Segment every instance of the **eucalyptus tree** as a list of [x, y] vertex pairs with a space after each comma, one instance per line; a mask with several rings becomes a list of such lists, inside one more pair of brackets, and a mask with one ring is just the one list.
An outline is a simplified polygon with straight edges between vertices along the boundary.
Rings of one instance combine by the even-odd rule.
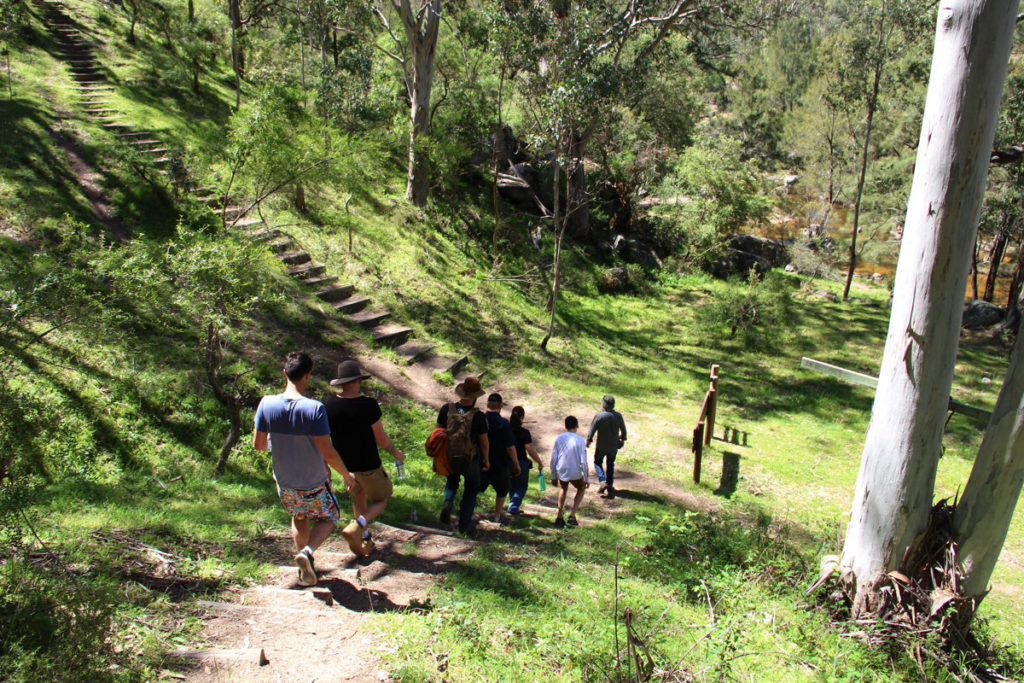
[[[896, 276], [888, 335], [839, 569], [853, 597], [854, 617], [883, 607], [883, 588], [894, 574], [911, 579], [931, 579], [928, 560], [935, 477], [956, 357], [963, 298], [1012, 41], [1019, 0], [942, 0], [939, 7], [932, 67], [902, 245]], [[1018, 341], [993, 414], [953, 519], [955, 557], [963, 578], [935, 588], [929, 613], [933, 614], [951, 600], [947, 591], [960, 590], [957, 613], [962, 622], [968, 621], [984, 595], [1005, 537], [1024, 475], [1024, 350]]]
[[858, 258], [857, 246], [867, 173], [872, 157], [876, 122], [875, 117], [883, 103], [884, 90], [892, 91], [900, 86], [897, 60], [909, 50], [913, 50], [924, 33], [923, 28], [933, 6], [932, 0], [868, 0], [841, 6], [843, 26], [827, 44], [830, 52], [832, 102], [842, 108], [849, 121], [851, 134], [857, 145], [857, 179], [854, 192], [854, 216], [850, 242], [848, 265], [843, 300], [847, 300]]
[[[434, 77], [434, 63], [441, 20], [442, 0], [420, 0], [415, 4], [410, 0], [382, 0], [372, 7], [393, 42], [392, 48], [380, 47], [383, 51], [400, 65], [410, 106], [406, 199], [418, 206], [426, 206], [430, 176], [430, 162], [425, 143], [430, 134], [430, 103]], [[401, 25], [398, 29], [394, 25], [395, 20]]]
[[[527, 101], [562, 99], [565, 106], [559, 107], [565, 116], [568, 169], [568, 205], [574, 207], [568, 215], [570, 233], [585, 238], [591, 231], [586, 167], [583, 162], [589, 143], [615, 105], [635, 103], [635, 94], [644, 91], [649, 80], [663, 77], [658, 55], [673, 36], [691, 34], [726, 24], [741, 13], [738, 6], [729, 0], [714, 3], [709, 0], [649, 0], [622, 5], [608, 0], [520, 0], [494, 3], [511, 16], [522, 15], [527, 8], [543, 16], [545, 25], [532, 27], [531, 63], [516, 77], [516, 82]], [[533, 116], [543, 132], [555, 130], [544, 117]]]

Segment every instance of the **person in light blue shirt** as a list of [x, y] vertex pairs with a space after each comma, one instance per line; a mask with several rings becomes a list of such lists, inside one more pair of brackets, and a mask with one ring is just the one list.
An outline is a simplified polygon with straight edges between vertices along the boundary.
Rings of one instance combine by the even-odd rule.
[[291, 532], [297, 553], [294, 557], [301, 585], [310, 586], [318, 583], [312, 554], [330, 534], [339, 518], [339, 508], [331, 486], [329, 467], [340, 473], [349, 489], [354, 486], [355, 480], [332, 445], [327, 415], [323, 404], [304, 395], [309, 385], [313, 364], [309, 356], [300, 352], [290, 352], [286, 358], [283, 371], [287, 380], [284, 393], [262, 397], [255, 414], [253, 447], [259, 450], [270, 450], [272, 454], [273, 472], [280, 500], [291, 517]]

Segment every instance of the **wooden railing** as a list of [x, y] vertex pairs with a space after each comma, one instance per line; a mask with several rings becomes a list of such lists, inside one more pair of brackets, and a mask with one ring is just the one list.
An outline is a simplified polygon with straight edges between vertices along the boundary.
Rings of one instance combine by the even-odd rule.
[[695, 483], [699, 483], [700, 479], [703, 446], [710, 444], [714, 428], [717, 405], [717, 393], [719, 374], [719, 365], [712, 364], [710, 374], [710, 387], [706, 393], [696, 425], [693, 431], [692, 451], [694, 456], [693, 479]]

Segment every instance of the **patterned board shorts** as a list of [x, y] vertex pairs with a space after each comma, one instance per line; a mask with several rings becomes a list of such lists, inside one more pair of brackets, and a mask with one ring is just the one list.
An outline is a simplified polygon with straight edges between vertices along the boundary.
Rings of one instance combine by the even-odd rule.
[[292, 517], [308, 517], [316, 521], [327, 520], [337, 523], [340, 517], [339, 506], [328, 481], [321, 486], [311, 490], [302, 490], [282, 488], [278, 488], [279, 497], [284, 507]]

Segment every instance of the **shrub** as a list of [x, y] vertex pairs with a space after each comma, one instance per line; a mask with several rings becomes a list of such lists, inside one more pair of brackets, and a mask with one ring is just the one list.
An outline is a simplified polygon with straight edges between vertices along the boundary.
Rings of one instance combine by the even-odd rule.
[[779, 343], [792, 319], [792, 303], [789, 283], [784, 275], [776, 271], [770, 272], [763, 278], [751, 270], [745, 283], [738, 278], [731, 278], [725, 290], [696, 310], [695, 323], [697, 334], [708, 340], [711, 345], [719, 345], [724, 341], [721, 335], [726, 334], [726, 339], [733, 340], [739, 335], [739, 340], [745, 348], [772, 349]]

